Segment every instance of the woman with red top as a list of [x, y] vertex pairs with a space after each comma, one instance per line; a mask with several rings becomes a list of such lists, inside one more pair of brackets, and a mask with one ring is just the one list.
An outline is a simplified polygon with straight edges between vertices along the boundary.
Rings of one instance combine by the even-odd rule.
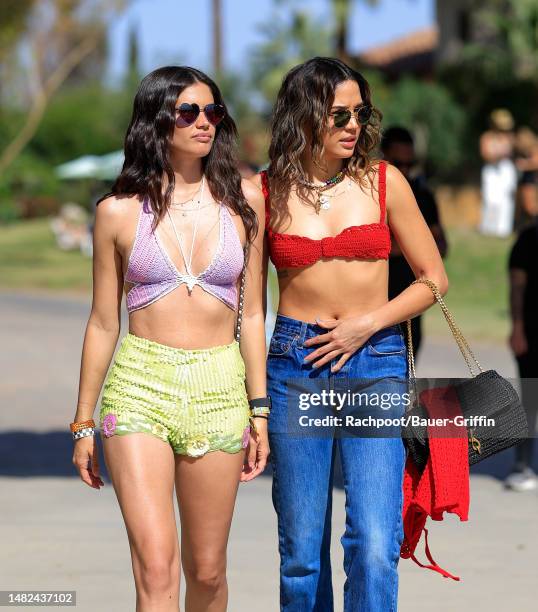
[[[273, 502], [278, 518], [280, 564], [280, 608], [285, 612], [333, 611], [330, 552], [333, 462], [339, 451], [346, 499], [346, 529], [341, 539], [344, 549], [344, 612], [386, 612], [396, 610], [398, 586], [397, 566], [403, 536], [402, 513], [402, 488], [406, 450], [397, 427], [389, 435], [377, 432], [362, 433], [348, 423], [340, 423], [334, 418], [346, 413], [320, 389], [335, 391], [339, 382], [362, 381], [361, 389], [372, 399], [381, 384], [384, 390], [407, 377], [406, 349], [400, 322], [425, 311], [434, 301], [430, 289], [423, 284], [412, 285], [392, 300], [388, 300], [388, 260], [392, 233], [417, 277], [428, 277], [446, 294], [448, 281], [439, 252], [406, 180], [396, 168], [374, 158], [374, 150], [379, 141], [381, 114], [372, 104], [369, 86], [363, 76], [337, 59], [316, 57], [292, 69], [283, 81], [273, 113], [269, 168], [255, 178], [266, 195], [266, 266], [269, 256], [277, 270], [280, 294], [277, 317], [268, 352], [268, 391], [272, 401], [269, 430], [273, 476]], [[400, 403], [354, 406], [353, 416], [400, 417], [406, 408]], [[298, 388], [308, 393], [302, 396], [299, 404], [294, 394]]]

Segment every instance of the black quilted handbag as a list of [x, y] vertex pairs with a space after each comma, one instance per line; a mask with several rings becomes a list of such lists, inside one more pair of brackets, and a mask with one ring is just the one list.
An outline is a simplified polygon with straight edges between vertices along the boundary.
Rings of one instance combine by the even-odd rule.
[[[430, 279], [417, 279], [411, 284], [424, 283], [431, 289], [444, 314], [446, 320], [471, 373], [471, 379], [458, 379], [453, 385], [459, 401], [463, 417], [483, 416], [495, 418], [495, 426], [479, 425], [467, 428], [468, 436], [469, 465], [474, 464], [494, 454], [519, 443], [528, 436], [528, 425], [526, 413], [516, 391], [510, 383], [494, 370], [483, 370], [448, 310], [436, 285]], [[423, 470], [427, 462], [429, 451], [426, 425], [408, 425], [402, 426], [402, 435], [409, 453], [419, 470]], [[413, 399], [405, 415], [427, 416], [426, 410], [419, 402], [419, 394], [416, 387], [416, 377], [411, 332], [411, 321], [407, 319], [407, 335], [410, 393]], [[477, 371], [470, 362], [472, 358]]]

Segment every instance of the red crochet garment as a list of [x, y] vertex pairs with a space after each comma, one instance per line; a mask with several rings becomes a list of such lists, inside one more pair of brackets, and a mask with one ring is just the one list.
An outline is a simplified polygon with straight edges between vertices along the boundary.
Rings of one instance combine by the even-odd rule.
[[[470, 499], [467, 431], [464, 426], [452, 428], [435, 437], [436, 427], [428, 427], [430, 454], [423, 472], [419, 472], [410, 455], [406, 459], [403, 487], [404, 498], [403, 511], [404, 538], [400, 553], [400, 558], [412, 558], [419, 566], [439, 572], [445, 577], [461, 580], [439, 566], [432, 558], [428, 544], [428, 530], [424, 527], [429, 515], [435, 521], [443, 521], [443, 512], [457, 513], [461, 521], [467, 521]], [[266, 171], [261, 173], [263, 191], [265, 196], [266, 226], [271, 259], [277, 269], [310, 265], [322, 257], [387, 258], [390, 251], [390, 234], [388, 226], [382, 222], [385, 214], [386, 186], [386, 162], [381, 162], [379, 168], [379, 180], [380, 222], [349, 227], [336, 236], [316, 240], [296, 235], [275, 233], [269, 226], [270, 206]], [[421, 401], [430, 416], [440, 414], [446, 418], [462, 414], [455, 391], [450, 387], [429, 390], [421, 392]], [[432, 565], [424, 565], [417, 560], [414, 553], [423, 531], [425, 532], [425, 552]], [[446, 437], [453, 432], [454, 437]]]
[[[470, 501], [469, 484], [469, 469], [467, 431], [465, 426], [445, 425], [442, 431], [435, 426], [428, 426], [430, 455], [421, 475], [409, 454], [406, 461], [403, 486], [404, 492], [403, 514], [404, 528], [404, 539], [400, 553], [401, 558], [412, 558], [419, 566], [436, 571], [455, 580], [461, 580], [440, 567], [431, 556], [427, 539], [428, 532], [424, 525], [429, 515], [434, 521], [442, 521], [444, 512], [456, 513], [462, 521], [467, 521]], [[438, 416], [451, 419], [462, 414], [457, 395], [453, 387], [443, 387], [423, 391], [420, 395], [421, 404], [425, 406], [429, 417], [434, 418]], [[414, 552], [424, 529], [425, 535], [425, 551], [431, 565], [424, 565], [416, 559]]]
[[265, 224], [269, 245], [270, 257], [276, 269], [308, 266], [325, 257], [338, 257], [362, 259], [387, 259], [391, 249], [391, 243], [389, 227], [383, 220], [385, 216], [386, 202], [386, 162], [381, 161], [379, 165], [379, 190], [380, 218], [379, 222], [352, 226], [346, 228], [335, 236], [330, 236], [319, 239], [315, 239], [294, 234], [284, 234], [275, 232], [269, 227], [270, 209], [267, 175], [265, 171], [261, 172], [262, 188], [265, 198]]

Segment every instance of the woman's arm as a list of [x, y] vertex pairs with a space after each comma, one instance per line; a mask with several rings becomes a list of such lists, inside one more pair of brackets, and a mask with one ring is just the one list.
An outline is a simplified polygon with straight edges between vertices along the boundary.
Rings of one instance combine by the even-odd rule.
[[[305, 362], [312, 362], [314, 367], [319, 367], [339, 356], [337, 363], [330, 369], [334, 372], [338, 372], [354, 352], [371, 336], [379, 330], [413, 317], [421, 313], [434, 303], [435, 299], [430, 289], [425, 284], [416, 284], [407, 288], [394, 298], [381, 306], [363, 315], [340, 320], [332, 319], [318, 321], [318, 325], [333, 331], [329, 334], [321, 334], [305, 341], [304, 345], [309, 347], [324, 341], [324, 345], [314, 350], [305, 357]], [[403, 174], [392, 165], [387, 165], [387, 194], [386, 201], [387, 221], [395, 238], [399, 244], [402, 252], [417, 278], [428, 278], [434, 282], [442, 295], [446, 294], [448, 287], [448, 280], [438, 248], [419, 208], [410, 186]]]
[[[387, 170], [387, 193], [386, 198], [387, 220], [404, 256], [417, 278], [428, 278], [436, 284], [441, 294], [445, 295], [448, 290], [448, 280], [441, 256], [434, 238], [423, 217], [408, 182], [400, 171], [388, 163]], [[371, 313], [376, 330], [398, 323], [422, 313], [434, 303], [435, 299], [430, 289], [425, 284], [415, 284], [406, 289], [393, 299]]]
[[[118, 340], [120, 330], [123, 277], [121, 257], [116, 247], [117, 241], [117, 229], [120, 225], [119, 221], [124, 204], [111, 197], [100, 202], [97, 207], [93, 232], [93, 293], [92, 306], [85, 333], [82, 352], [77, 406], [74, 421], [79, 422], [92, 418], [99, 395]], [[92, 474], [88, 473], [88, 452], [94, 449], [94, 440], [90, 438], [82, 438], [76, 441], [73, 461], [79, 469], [82, 479], [91, 486], [95, 486], [96, 469], [97, 454], [93, 452]]]
[[[241, 351], [245, 363], [246, 375], [246, 386], [249, 399], [253, 399], [266, 396], [266, 363], [265, 318], [262, 291], [263, 287], [264, 215], [264, 200], [262, 192], [247, 179], [243, 179], [242, 184], [243, 192], [249, 204], [255, 212], [258, 218], [258, 232], [250, 248], [250, 254], [245, 277], [244, 304], [240, 343]], [[248, 455], [249, 472], [243, 474], [242, 480], [250, 480], [262, 472], [265, 467], [269, 450], [267, 439], [267, 420], [258, 418], [254, 420], [258, 433], [256, 444], [250, 444]]]
[[[267, 316], [267, 305], [268, 283], [268, 273], [269, 251], [267, 237], [266, 235], [263, 242], [262, 271], [262, 294], [264, 318]], [[260, 190], [262, 189], [261, 173], [258, 173], [248, 179]], [[264, 229], [265, 231], [265, 200], [264, 202]]]
[[[448, 292], [448, 278], [435, 240], [422, 215], [409, 184], [401, 172], [389, 163], [387, 169], [387, 220], [405, 258], [417, 278], [428, 278], [434, 282], [442, 296]], [[409, 287], [370, 314], [373, 318], [375, 331], [414, 317], [428, 309], [436, 300], [430, 288], [420, 282]]]

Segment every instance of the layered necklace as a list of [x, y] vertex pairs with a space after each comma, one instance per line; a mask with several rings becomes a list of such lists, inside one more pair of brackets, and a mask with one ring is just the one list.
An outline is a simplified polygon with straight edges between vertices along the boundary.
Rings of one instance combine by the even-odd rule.
[[[179, 236], [174, 222], [168, 208], [167, 211], [182, 257], [186, 268], [185, 281], [186, 282], [189, 295], [191, 294], [194, 286], [198, 281], [200, 275], [194, 275], [191, 268], [193, 253], [193, 249], [195, 241], [199, 218], [199, 212], [202, 207], [200, 205], [203, 198], [205, 183], [205, 174], [202, 178], [201, 184], [199, 188], [200, 196], [197, 201], [198, 205], [194, 210], [197, 212], [194, 224], [192, 238], [190, 253], [188, 261], [185, 256]], [[185, 203], [192, 200], [193, 199], [185, 201]]]
[[299, 182], [306, 187], [314, 191], [317, 197], [315, 204], [314, 203], [316, 214], [319, 214], [321, 209], [326, 210], [331, 207], [330, 201], [330, 197], [335, 197], [336, 194], [329, 195], [324, 193], [324, 192], [343, 181], [346, 176], [346, 170], [341, 170], [334, 176], [319, 184], [299, 179]]
[[[195, 200], [195, 196], [200, 192], [202, 188], [202, 184], [205, 177], [203, 177], [202, 182], [197, 188], [193, 195], [188, 199], [182, 202], [174, 202], [170, 204], [170, 208], [176, 209], [180, 211], [182, 216], [185, 217], [187, 216], [187, 212], [198, 211], [200, 208], [204, 208], [212, 205], [212, 202], [208, 202], [208, 203], [201, 206], [201, 197], [197, 200]], [[192, 202], [198, 205], [191, 208], [184, 208], [184, 206]]]

